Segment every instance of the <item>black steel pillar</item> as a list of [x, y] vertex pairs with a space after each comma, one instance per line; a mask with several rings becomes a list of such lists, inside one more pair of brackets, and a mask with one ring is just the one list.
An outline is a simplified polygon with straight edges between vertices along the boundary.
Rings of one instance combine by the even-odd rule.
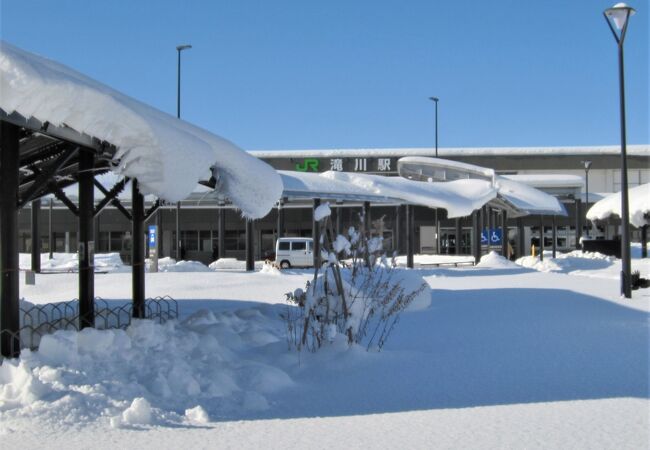
[[552, 217], [552, 256], [555, 260], [556, 257], [557, 247], [557, 234], [556, 217], [554, 214]]
[[314, 267], [320, 267], [320, 237], [321, 233], [320, 226], [320, 222], [314, 219], [316, 209], [321, 205], [321, 199], [317, 198], [313, 199], [312, 222], [313, 251], [313, 261]]
[[79, 268], [79, 328], [94, 327], [94, 225], [93, 221], [94, 209], [94, 153], [88, 149], [79, 153], [79, 178], [78, 189], [79, 193], [78, 242]]
[[509, 242], [508, 237], [507, 214], [507, 210], [501, 210], [501, 219], [502, 241], [502, 254], [505, 258], [509, 259], [511, 255], [508, 254], [508, 246]]
[[342, 228], [342, 224], [343, 214], [344, 210], [342, 206], [342, 202], [337, 202], [337, 206], [336, 223], [336, 231], [337, 235], [342, 233], [343, 232]]
[[462, 254], [462, 219], [460, 218], [456, 218], [455, 221], [455, 254], [458, 255]]
[[284, 233], [285, 227], [285, 219], [284, 200], [280, 199], [278, 203], [277, 214], [278, 212], [277, 221], [277, 240], [284, 236], [285, 232]]
[[37, 273], [41, 273], [41, 242], [39, 228], [39, 220], [41, 201], [38, 199], [31, 202], [31, 238], [32, 242], [31, 253], [31, 270]]
[[403, 233], [402, 226], [403, 207], [403, 205], [396, 206], [395, 220], [393, 230], [393, 250], [399, 254], [402, 252], [401, 246], [402, 241], [401, 234]]
[[405, 205], [406, 225], [406, 241], [407, 263], [407, 268], [414, 268], [414, 245], [415, 235], [414, 206], [410, 205]]
[[226, 218], [226, 209], [224, 204], [220, 204], [218, 211], [218, 258], [225, 258], [225, 240]]
[[624, 71], [623, 33], [623, 38], [618, 42], [619, 76], [620, 108], [621, 136], [621, 260], [622, 264], [621, 279], [621, 294], [626, 298], [631, 298], [631, 263], [630, 240], [629, 208], [628, 189], [627, 159], [626, 152], [626, 129], [625, 106]]
[[371, 223], [370, 202], [364, 202], [363, 205], [363, 218], [364, 234], [369, 238], [370, 238], [371, 230]]
[[475, 264], [479, 262], [481, 257], [481, 231], [480, 210], [476, 210], [472, 212], [472, 232], [473, 236], [472, 243], [472, 252], [475, 259]]
[[182, 259], [182, 243], [180, 225], [181, 203], [179, 200], [176, 204], [176, 218], [175, 216], [176, 222], [176, 260], [179, 261]]
[[642, 255], [641, 253], [642, 258], [646, 258], [648, 257], [647, 244], [647, 235], [648, 225], [645, 225], [641, 227], [641, 249]]
[[517, 218], [516, 221], [517, 225], [518, 245], [518, 257], [522, 257], [526, 255], [526, 249], [525, 234], [525, 230], [522, 218]]
[[145, 259], [144, 254], [145, 250], [144, 233], [144, 198], [139, 189], [137, 178], [132, 180], [132, 279], [133, 301], [133, 317], [141, 319], [145, 318]]
[[53, 259], [53, 255], [55, 242], [53, 231], [52, 214], [53, 216], [53, 200], [54, 199], [50, 198], [49, 205], [49, 213], [48, 228], [49, 250], [49, 259]]
[[440, 246], [440, 228], [439, 219], [438, 208], [434, 209], [434, 218], [435, 224], [434, 228], [435, 236], [436, 254], [442, 254]]
[[543, 217], [544, 216], [540, 215], [540, 223], [539, 221], [540, 229], [540, 235], [539, 233], [540, 238], [539, 243], [539, 247], [540, 261], [543, 261], [544, 255], [544, 222]]
[[18, 244], [18, 205], [19, 183], [19, 128], [4, 121], [0, 123], [0, 193], [0, 257], [0, 272], [1, 276], [0, 291], [0, 348], [2, 356], [9, 358], [18, 357], [20, 353], [19, 316], [19, 267]]
[[582, 226], [581, 199], [577, 198], [575, 201], [575, 212], [576, 218], [575, 216], [576, 221], [575, 228], [575, 246], [577, 250], [583, 248], [580, 241], [582, 236]]
[[164, 251], [163, 243], [164, 239], [163, 238], [164, 234], [163, 233], [163, 212], [164, 210], [161, 204], [156, 213], [156, 220], [158, 240], [157, 245], [158, 243], [158, 255], [160, 258], [164, 257], [163, 249]]
[[246, 244], [245, 248], [246, 256], [246, 271], [254, 271], [254, 224], [252, 220], [245, 219], [245, 236]]

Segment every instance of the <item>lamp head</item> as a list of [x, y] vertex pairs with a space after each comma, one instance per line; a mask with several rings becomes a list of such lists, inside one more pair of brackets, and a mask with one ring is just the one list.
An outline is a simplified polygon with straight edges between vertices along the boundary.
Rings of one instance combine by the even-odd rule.
[[186, 44], [182, 45], [178, 45], [176, 48], [179, 52], [186, 49], [191, 49], [192, 47], [192, 45]]
[[429, 97], [429, 99], [435, 102], [438, 102], [439, 100], [439, 98], [435, 97]]
[[592, 161], [590, 160], [586, 160], [581, 162], [583, 163], [586, 171], [590, 170], [591, 164], [592, 166]]

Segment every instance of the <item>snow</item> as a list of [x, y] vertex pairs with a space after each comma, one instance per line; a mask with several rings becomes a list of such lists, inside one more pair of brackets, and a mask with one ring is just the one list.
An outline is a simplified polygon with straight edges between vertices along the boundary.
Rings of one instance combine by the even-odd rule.
[[[650, 215], [650, 183], [638, 186], [628, 189], [629, 216], [630, 224], [636, 227], [640, 227], [650, 224], [650, 218], [643, 216]], [[590, 220], [603, 220], [612, 215], [621, 216], [621, 193], [618, 192], [603, 199], [594, 204], [588, 211], [586, 217]]]
[[289, 171], [279, 171], [283, 184], [283, 196], [291, 198], [327, 198], [339, 200], [347, 200], [385, 202], [396, 201], [397, 199], [389, 198], [381, 194], [374, 193], [342, 181], [322, 176], [322, 174], [290, 171]]
[[328, 171], [320, 175], [325, 178], [345, 182], [379, 195], [400, 199], [410, 203], [435, 208], [442, 208], [447, 210], [449, 218], [468, 216], [475, 210], [480, 208], [490, 200], [496, 197], [496, 192], [489, 181], [464, 179], [441, 183], [427, 183], [409, 180], [399, 177], [391, 177], [354, 173]]
[[16, 112], [26, 118], [35, 118], [44, 123], [68, 127], [82, 134], [113, 144], [117, 149], [114, 162], [119, 163], [115, 170], [120, 174], [137, 179], [144, 194], [151, 193], [171, 202], [181, 200], [191, 193], [199, 181], [215, 175], [217, 179], [217, 191], [229, 198], [246, 217], [257, 218], [264, 217], [280, 197], [282, 190], [281, 178], [269, 165], [241, 150], [229, 141], [131, 98], [63, 65], [20, 49], [4, 41], [0, 41], [0, 108], [8, 114]]
[[315, 209], [314, 214], [314, 220], [318, 222], [331, 215], [331, 210], [329, 206], [329, 203], [325, 203], [320, 205]]
[[516, 175], [501, 175], [501, 177], [537, 188], [556, 188], [560, 187], [583, 188], [585, 184], [583, 178], [577, 175], [559, 174], [518, 174]]
[[499, 196], [518, 209], [529, 214], [537, 214], [567, 216], [566, 210], [559, 199], [553, 196], [528, 185], [499, 176], [495, 181]]
[[[395, 274], [426, 281], [430, 289], [428, 304], [404, 313], [382, 352], [368, 352], [356, 346], [349, 348], [336, 339], [316, 354], [288, 352], [284, 324], [278, 315], [287, 309], [283, 294], [301, 287], [314, 275], [310, 270], [282, 271], [280, 276], [272, 273], [232, 271], [146, 273], [147, 296], [169, 294], [178, 300], [182, 319], [162, 324], [136, 320], [128, 330], [60, 331], [43, 339], [39, 352], [24, 351], [19, 360], [4, 361], [0, 367], [0, 437], [7, 448], [89, 448], [204, 448], [209, 447], [264, 448], [431, 448], [645, 448], [650, 438], [650, 412], [648, 334], [650, 299], [647, 289], [634, 291], [632, 300], [620, 300], [618, 279], [611, 276], [620, 270], [620, 261], [602, 255], [573, 252], [554, 259], [559, 271], [546, 272], [513, 264], [494, 253], [484, 256], [476, 267], [400, 270]], [[78, 274], [37, 274], [36, 286], [19, 285], [26, 300], [37, 304], [76, 297]], [[97, 295], [116, 302], [130, 298], [130, 273], [113, 272], [95, 276]], [[640, 260], [638, 244], [633, 251], [632, 269], [650, 277], [650, 260]]]

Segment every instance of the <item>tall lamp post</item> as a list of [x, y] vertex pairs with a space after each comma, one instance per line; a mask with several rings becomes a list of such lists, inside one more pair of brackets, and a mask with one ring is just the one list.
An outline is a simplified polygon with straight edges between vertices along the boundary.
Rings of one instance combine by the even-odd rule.
[[[178, 56], [177, 61], [177, 119], [181, 117], [180, 111], [181, 99], [181, 51], [192, 48], [192, 46], [188, 44], [178, 45], [176, 48]], [[176, 207], [176, 239], [177, 243], [176, 248], [176, 259], [180, 260], [182, 255], [181, 250], [180, 223], [180, 213], [181, 203], [182, 202], [178, 201]]]
[[603, 12], [606, 21], [618, 45], [619, 87], [620, 99], [621, 143], [621, 220], [622, 224], [621, 243], [622, 270], [621, 275], [621, 294], [626, 298], [631, 298], [631, 262], [630, 251], [629, 218], [628, 185], [627, 172], [626, 139], [625, 101], [624, 80], [624, 57], [623, 46], [628, 24], [628, 20], [636, 11], [624, 3], [618, 3]]
[[[435, 97], [428, 98], [435, 103], [435, 157], [438, 158], [438, 104], [439, 98]], [[439, 255], [441, 253], [440, 248], [440, 230], [438, 216], [438, 211], [436, 208], [434, 212], [435, 217], [436, 233], [436, 251]]]

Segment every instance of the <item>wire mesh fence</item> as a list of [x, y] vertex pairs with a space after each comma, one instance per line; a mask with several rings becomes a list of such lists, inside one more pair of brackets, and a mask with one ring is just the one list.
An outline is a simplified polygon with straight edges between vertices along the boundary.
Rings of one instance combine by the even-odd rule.
[[[59, 330], [68, 330], [79, 331], [79, 301], [75, 299], [70, 301], [19, 307], [20, 325], [18, 332], [13, 332], [4, 329], [0, 331], [0, 339], [4, 343], [3, 348], [8, 348], [11, 354], [17, 356], [21, 349], [37, 350], [43, 336]], [[133, 302], [108, 301], [101, 298], [94, 298], [95, 329], [125, 329], [130, 325], [133, 318]], [[167, 295], [161, 297], [149, 298], [145, 300], [145, 319], [153, 320], [162, 323], [179, 318], [178, 302]]]

